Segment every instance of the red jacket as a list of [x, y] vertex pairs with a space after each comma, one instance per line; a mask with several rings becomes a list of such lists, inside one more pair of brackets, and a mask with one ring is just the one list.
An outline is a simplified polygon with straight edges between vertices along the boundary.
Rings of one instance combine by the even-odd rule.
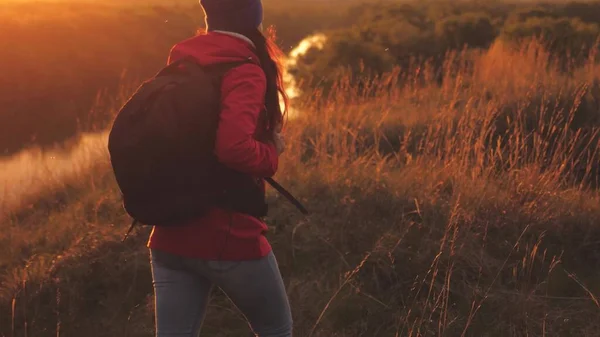
[[[275, 147], [271, 144], [262, 143], [256, 140], [260, 132], [257, 128], [259, 116], [265, 105], [266, 79], [251, 43], [242, 38], [222, 33], [211, 32], [181, 42], [173, 47], [169, 56], [168, 64], [186, 56], [193, 56], [200, 65], [212, 65], [225, 62], [234, 62], [250, 59], [254, 63], [247, 63], [231, 70], [223, 77], [221, 91], [222, 107], [216, 140], [215, 153], [221, 163], [239, 171], [261, 178], [273, 176], [278, 169], [278, 155]], [[182, 256], [211, 260], [246, 260], [264, 257], [271, 251], [271, 247], [264, 235], [268, 229], [266, 225], [256, 218], [239, 213], [231, 213], [215, 207], [205, 216], [178, 227], [154, 227], [147, 247]]]

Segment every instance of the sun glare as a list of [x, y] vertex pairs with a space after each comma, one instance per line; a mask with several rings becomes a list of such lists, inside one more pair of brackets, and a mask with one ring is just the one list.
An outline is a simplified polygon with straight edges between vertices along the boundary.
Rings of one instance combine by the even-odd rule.
[[[304, 55], [310, 50], [314, 48], [319, 50], [323, 48], [327, 40], [326, 34], [315, 34], [305, 38], [290, 52], [285, 60], [284, 80], [286, 85], [286, 92], [289, 98], [292, 99], [299, 97], [301, 95], [301, 91], [295, 78], [289, 71], [298, 64], [298, 59]], [[293, 118], [298, 116], [298, 111], [291, 106], [288, 117]]]

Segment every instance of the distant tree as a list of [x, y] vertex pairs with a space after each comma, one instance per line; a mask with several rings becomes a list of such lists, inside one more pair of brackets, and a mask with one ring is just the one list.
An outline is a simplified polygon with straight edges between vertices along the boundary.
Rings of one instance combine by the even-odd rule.
[[572, 18], [577, 18], [587, 23], [600, 23], [600, 2], [578, 2], [572, 1], [559, 8], [561, 16]]
[[435, 28], [436, 35], [447, 48], [454, 49], [459, 49], [465, 46], [478, 48], [483, 47], [488, 47], [495, 39], [497, 35], [497, 31], [489, 16], [482, 13], [468, 13], [462, 15], [452, 16], [437, 22]]
[[386, 4], [381, 4], [373, 6], [367, 5], [363, 5], [358, 7], [352, 11], [356, 18], [356, 23], [359, 25], [377, 25], [383, 22], [388, 22], [392, 21], [397, 22], [405, 22], [421, 30], [426, 30], [432, 28], [432, 22], [427, 15], [426, 8], [412, 4], [405, 4], [390, 3]]
[[517, 42], [534, 37], [543, 40], [551, 51], [558, 56], [579, 59], [584, 59], [595, 45], [597, 40], [600, 35], [600, 27], [598, 24], [586, 23], [577, 18], [547, 18], [530, 18], [523, 22], [505, 26], [502, 36], [503, 39]]
[[361, 38], [367, 32], [361, 31], [353, 31], [352, 33], [342, 32], [330, 36], [324, 48], [319, 51], [313, 49], [300, 58], [297, 67], [291, 71], [295, 76], [307, 85], [313, 86], [319, 84], [326, 87], [339, 79], [346, 77], [353, 81], [358, 81], [363, 78], [383, 73], [391, 70], [395, 63], [395, 59], [385, 47], [377, 42], [370, 42]]
[[404, 69], [418, 61], [426, 61], [434, 67], [439, 67], [448, 51], [466, 48], [480, 49], [489, 47], [498, 37], [516, 43], [535, 37], [543, 39], [551, 51], [567, 60], [584, 60], [600, 34], [599, 24], [591, 21], [594, 15], [585, 15], [586, 9], [593, 13], [597, 9], [599, 14], [596, 20], [600, 21], [600, 5], [558, 4], [545, 4], [541, 5], [497, 3], [486, 1], [458, 2], [420, 2], [404, 3], [381, 1], [356, 6], [348, 11], [351, 24], [334, 32], [328, 31], [329, 41], [323, 50], [310, 53], [300, 60], [295, 71], [298, 77], [306, 83], [323, 83], [337, 79], [342, 73], [354, 80], [388, 71], [397, 65]]
[[505, 21], [505, 25], [510, 25], [519, 24], [533, 18], [543, 19], [544, 18], [556, 18], [560, 16], [556, 12], [556, 6], [542, 5], [535, 5], [533, 6], [529, 6], [521, 7], [515, 10], [510, 13]]

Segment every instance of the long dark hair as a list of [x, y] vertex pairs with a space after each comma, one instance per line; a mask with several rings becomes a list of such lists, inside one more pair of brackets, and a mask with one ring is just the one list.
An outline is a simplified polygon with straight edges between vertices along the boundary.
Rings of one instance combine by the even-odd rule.
[[[284, 54], [275, 42], [275, 31], [271, 28], [268, 29], [268, 37], [257, 28], [246, 32], [240, 32], [253, 42], [262, 68], [265, 73], [267, 81], [267, 85], [265, 99], [265, 106], [267, 110], [266, 123], [266, 131], [272, 131], [278, 123], [283, 123], [288, 111], [289, 103], [289, 99], [285, 91], [283, 81], [283, 58]], [[283, 110], [280, 104], [280, 94], [283, 101]]]
[[[267, 29], [267, 36], [261, 32], [258, 28], [246, 31], [231, 30], [233, 32], [244, 35], [252, 41], [255, 46], [256, 53], [267, 80], [267, 85], [265, 97], [265, 105], [267, 112], [263, 131], [268, 132], [273, 131], [276, 125], [279, 123], [283, 124], [287, 115], [289, 104], [289, 98], [285, 91], [283, 80], [283, 62], [284, 54], [275, 42], [275, 30], [272, 28]], [[208, 33], [206, 29], [199, 29], [196, 34], [203, 35]], [[280, 104], [280, 94], [283, 102], [283, 110]]]

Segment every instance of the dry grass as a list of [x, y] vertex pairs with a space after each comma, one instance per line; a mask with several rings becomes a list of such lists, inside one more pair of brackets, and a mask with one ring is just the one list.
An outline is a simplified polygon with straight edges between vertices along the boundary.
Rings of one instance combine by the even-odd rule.
[[[449, 55], [443, 84], [438, 85], [424, 65], [409, 72], [398, 88], [389, 77], [372, 82], [375, 96], [361, 95], [361, 91], [341, 81], [329, 98], [304, 99], [296, 106], [303, 114], [289, 123], [286, 132], [290, 145], [278, 178], [307, 203], [314, 215], [305, 220], [274, 193], [269, 238], [275, 247], [293, 306], [298, 336], [597, 336], [600, 314], [599, 293], [600, 194], [589, 187], [598, 174], [597, 73], [590, 64], [584, 76], [566, 76], [555, 70], [536, 44], [513, 50], [499, 45], [480, 55]], [[133, 241], [123, 244], [117, 242], [127, 225], [109, 172], [98, 170], [78, 187], [60, 194], [65, 201], [51, 207], [16, 214], [4, 223], [0, 259], [3, 290], [0, 296], [0, 336], [86, 335], [91, 336], [152, 336], [151, 284], [144, 242], [148, 231], [138, 232]], [[248, 334], [245, 323], [224, 297], [218, 293], [211, 305], [203, 336], [236, 336]]]
[[107, 166], [107, 148], [100, 145], [107, 143], [107, 133], [98, 134], [85, 134], [80, 137], [72, 149], [66, 150], [57, 149], [53, 151], [43, 151], [39, 149], [30, 149], [8, 158], [0, 161], [0, 186], [4, 186], [4, 190], [0, 192], [0, 219], [3, 219], [10, 210], [31, 206], [43, 193], [62, 189], [67, 185], [72, 184], [85, 179], [85, 175], [97, 166]]

